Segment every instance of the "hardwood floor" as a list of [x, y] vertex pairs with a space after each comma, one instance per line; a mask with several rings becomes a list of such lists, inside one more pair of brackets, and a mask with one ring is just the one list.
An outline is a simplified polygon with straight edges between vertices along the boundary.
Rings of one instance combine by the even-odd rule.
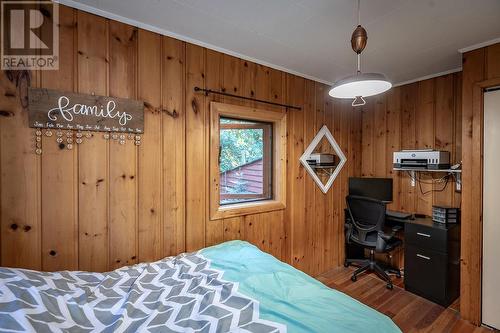
[[474, 333], [486, 333], [499, 332], [485, 327], [477, 327], [462, 319], [457, 311], [457, 301], [448, 308], [443, 307], [404, 290], [401, 279], [393, 278], [394, 286], [393, 291], [386, 289], [386, 284], [373, 274], [359, 274], [357, 282], [352, 282], [350, 278], [354, 269], [341, 267], [324, 273], [317, 277], [322, 283], [347, 294], [365, 304], [389, 316], [400, 328], [404, 332]]

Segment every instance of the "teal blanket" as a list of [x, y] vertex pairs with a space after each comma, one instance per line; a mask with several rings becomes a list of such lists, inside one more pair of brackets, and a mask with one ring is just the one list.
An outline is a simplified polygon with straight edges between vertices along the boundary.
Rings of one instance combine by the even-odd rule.
[[211, 268], [224, 272], [222, 279], [239, 283], [238, 292], [259, 302], [260, 318], [266, 320], [286, 325], [287, 332], [359, 332], [384, 333], [401, 332], [391, 319], [375, 310], [340, 292], [326, 286], [302, 272], [261, 251], [256, 247], [246, 242], [240, 241], [231, 241], [222, 244], [206, 248], [198, 252], [203, 256], [211, 261]]

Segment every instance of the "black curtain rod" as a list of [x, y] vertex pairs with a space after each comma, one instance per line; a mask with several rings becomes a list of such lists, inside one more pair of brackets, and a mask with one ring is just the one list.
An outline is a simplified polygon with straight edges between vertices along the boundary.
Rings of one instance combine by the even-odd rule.
[[293, 109], [300, 110], [303, 108], [299, 107], [290, 105], [282, 104], [254, 98], [236, 95], [224, 92], [215, 91], [210, 89], [206, 89], [195, 86], [194, 89], [195, 92], [204, 92], [207, 96], [210, 94], [214, 94], [226, 96], [236, 98], [254, 101], [256, 102], [268, 104]]

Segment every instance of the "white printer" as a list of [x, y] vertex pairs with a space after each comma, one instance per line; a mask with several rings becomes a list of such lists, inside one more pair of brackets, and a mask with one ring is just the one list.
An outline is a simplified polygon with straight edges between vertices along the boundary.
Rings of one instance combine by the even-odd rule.
[[336, 157], [334, 154], [326, 153], [312, 153], [307, 160], [308, 165], [323, 166], [334, 166], [336, 161]]
[[450, 153], [447, 151], [440, 151], [429, 149], [424, 149], [422, 150], [406, 150], [398, 151], [393, 153], [393, 164], [394, 168], [405, 169], [430, 169], [434, 170], [443, 169], [450, 169]]

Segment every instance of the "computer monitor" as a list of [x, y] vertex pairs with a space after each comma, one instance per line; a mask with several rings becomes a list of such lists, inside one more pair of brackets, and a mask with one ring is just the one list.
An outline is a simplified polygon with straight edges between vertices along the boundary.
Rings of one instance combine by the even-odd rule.
[[392, 178], [365, 178], [349, 177], [349, 194], [373, 198], [385, 202], [391, 202], [393, 199], [393, 182]]

